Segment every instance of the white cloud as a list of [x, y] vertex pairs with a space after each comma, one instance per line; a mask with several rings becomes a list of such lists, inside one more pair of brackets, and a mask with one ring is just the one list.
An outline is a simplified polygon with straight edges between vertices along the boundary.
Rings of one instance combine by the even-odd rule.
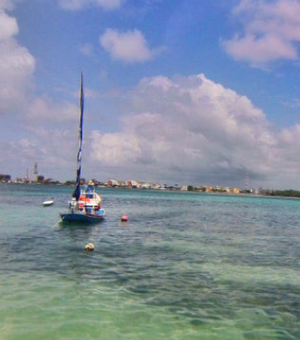
[[233, 13], [240, 22], [243, 28], [242, 34], [238, 34], [230, 40], [224, 40], [222, 44], [227, 52], [237, 60], [243, 60], [248, 62], [255, 66], [261, 66], [279, 60], [298, 60], [299, 55], [298, 50], [298, 44], [300, 40], [300, 2], [297, 0], [279, 0], [270, 2], [264, 1], [243, 0], [234, 10]]
[[[35, 70], [35, 59], [28, 50], [17, 41], [17, 35], [19, 31], [17, 20], [5, 11], [13, 8], [13, 2], [0, 0], [0, 77], [1, 81], [0, 94], [0, 112], [4, 123], [1, 127], [1, 132], [9, 136], [8, 140], [4, 138], [0, 145], [0, 162], [4, 172], [11, 173], [13, 168], [16, 175], [25, 175], [26, 167], [36, 161], [40, 163], [49, 176], [60, 178], [60, 174], [69, 169], [69, 178], [71, 177], [74, 164], [77, 145], [78, 120], [79, 110], [78, 106], [67, 102], [59, 104], [44, 96], [38, 97], [34, 92], [34, 85], [32, 81], [32, 77]], [[73, 162], [69, 156], [74, 154]]]
[[10, 16], [4, 11], [0, 9], [0, 76], [1, 80], [0, 97], [1, 104], [0, 109], [0, 114], [11, 113], [17, 113], [26, 106], [26, 104], [31, 93], [32, 85], [30, 80], [35, 68], [35, 59], [26, 48], [20, 45], [15, 38], [15, 36], [18, 32], [18, 25], [16, 19]]
[[94, 131], [89, 142], [92, 147], [91, 153], [102, 172], [107, 171], [106, 176], [124, 179], [133, 178], [166, 182], [240, 186], [244, 185], [246, 172], [250, 173], [250, 185], [277, 188], [300, 187], [299, 175], [300, 163], [299, 157], [300, 147], [298, 141], [300, 137], [300, 126], [296, 126], [276, 132], [268, 122], [263, 112], [254, 106], [249, 99], [208, 79], [202, 75], [169, 79], [162, 76], [143, 80], [131, 94], [131, 114], [124, 116], [122, 122], [122, 130], [116, 133], [102, 133]]
[[94, 130], [92, 137], [94, 141], [98, 140], [101, 141], [101, 148], [96, 148], [95, 150], [96, 152], [95, 157], [99, 159], [104, 158], [106, 163], [110, 166], [118, 166], [125, 163], [126, 164], [129, 162], [135, 162], [139, 156], [141, 152], [138, 137], [133, 134], [113, 133], [109, 133], [102, 135], [98, 132]]
[[142, 33], [138, 30], [129, 31], [122, 33], [112, 29], [107, 29], [104, 34], [100, 38], [100, 42], [103, 48], [110, 54], [113, 59], [120, 60], [126, 63], [143, 62], [149, 60], [153, 58], [153, 52], [148, 47], [147, 42]]
[[277, 141], [262, 111], [254, 106], [249, 99], [208, 79], [203, 75], [178, 78], [173, 80], [163, 77], [157, 77], [143, 80], [131, 95], [132, 114], [123, 118], [123, 130], [119, 133], [101, 134], [94, 131], [93, 140], [93, 152], [104, 167], [114, 166], [122, 170], [130, 178], [137, 172], [143, 174], [145, 179], [166, 179], [182, 182], [190, 181], [201, 183], [213, 182], [214, 184], [223, 183], [231, 177], [231, 183], [244, 180], [246, 170], [258, 178], [264, 178], [272, 173], [277, 153]]
[[10, 10], [14, 8], [14, 3], [18, 0], [0, 0], [0, 9], [6, 10]]
[[8, 39], [12, 37], [18, 33], [18, 25], [16, 19], [7, 15], [4, 11], [0, 9], [0, 42]]
[[78, 115], [75, 114], [79, 111], [78, 107], [73, 104], [66, 102], [62, 104], [57, 104], [49, 98], [45, 97], [36, 97], [32, 102], [29, 107], [27, 117], [30, 120], [34, 120], [36, 124], [40, 121], [44, 123], [47, 120], [53, 122], [57, 121], [59, 125], [65, 121], [74, 121], [78, 119]]
[[[246, 172], [250, 173], [250, 185], [277, 188], [300, 188], [299, 171], [300, 167], [299, 152], [300, 124], [276, 132], [268, 122], [263, 112], [252, 104], [249, 99], [208, 79], [202, 74], [196, 76], [169, 78], [161, 76], [143, 79], [133, 91], [127, 94], [126, 102], [122, 107], [124, 114], [120, 131], [107, 133], [101, 132], [103, 125], [99, 125], [99, 130], [92, 124], [94, 131], [89, 131], [89, 124], [97, 115], [97, 111], [88, 114], [84, 134], [84, 177], [94, 177], [104, 180], [111, 177], [122, 179], [154, 180], [165, 183], [206, 184], [218, 185], [243, 186]], [[49, 98], [43, 97], [35, 99], [30, 107], [28, 119], [35, 122], [28, 128], [31, 133], [18, 141], [5, 143], [1, 147], [0, 159], [21, 169], [36, 161], [41, 165], [41, 173], [52, 178], [65, 180], [75, 177], [78, 124], [78, 106], [66, 103], [62, 105], [54, 104]]]
[[107, 10], [111, 10], [116, 9], [120, 7], [122, 3], [122, 0], [58, 0], [61, 7], [68, 10], [80, 10], [89, 7], [100, 7]]
[[[26, 173], [26, 167], [32, 169], [32, 165], [37, 162], [39, 166], [39, 173], [51, 178], [60, 179], [70, 179], [75, 178], [75, 170], [76, 166], [75, 161], [77, 147], [76, 138], [77, 129], [71, 130], [64, 128], [55, 128], [39, 124], [33, 124], [31, 136], [15, 141], [0, 142], [0, 162], [4, 172], [12, 174], [14, 176], [20, 176], [25, 177]], [[10, 169], [14, 169], [13, 173]], [[33, 174], [31, 173], [31, 179]]]

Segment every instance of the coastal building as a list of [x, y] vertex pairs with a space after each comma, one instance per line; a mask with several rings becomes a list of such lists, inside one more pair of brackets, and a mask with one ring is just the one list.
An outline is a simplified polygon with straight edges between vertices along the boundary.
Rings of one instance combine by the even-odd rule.
[[218, 193], [222, 193], [239, 194], [242, 190], [238, 188], [223, 187], [219, 186], [210, 186], [202, 185], [198, 186], [186, 185], [179, 187], [178, 185], [174, 186], [167, 187], [166, 185], [162, 185], [158, 183], [145, 181], [129, 180], [126, 181], [113, 179], [110, 179], [106, 181], [105, 185], [109, 187], [131, 188], [140, 189], [145, 189], [160, 190], [164, 189], [175, 190], [188, 191], [201, 192], [212, 193], [210, 192]]
[[43, 183], [45, 179], [43, 175], [37, 175], [36, 180], [37, 183]]
[[6, 174], [0, 174], [0, 182], [2, 182], [6, 183], [11, 181], [11, 176]]
[[131, 180], [127, 181], [127, 187], [136, 188], [138, 188], [140, 184], [138, 181], [134, 180]]
[[108, 180], [107, 180], [105, 184], [107, 185], [105, 186], [112, 187], [117, 187], [121, 184], [118, 183], [120, 182], [114, 179], [110, 179]]
[[159, 189], [162, 187], [159, 183], [131, 180], [123, 181], [125, 180], [123, 180], [110, 179], [105, 182], [106, 186], [111, 187], [121, 187], [125, 188], [125, 187], [129, 188], [146, 189]]

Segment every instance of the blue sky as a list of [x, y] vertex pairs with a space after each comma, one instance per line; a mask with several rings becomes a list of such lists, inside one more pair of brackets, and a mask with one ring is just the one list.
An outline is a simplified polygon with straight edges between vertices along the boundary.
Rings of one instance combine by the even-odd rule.
[[104, 180], [109, 178], [142, 180], [173, 184], [219, 185], [244, 187], [247, 173], [251, 187], [286, 188], [300, 189], [300, 84], [299, 80], [300, 0], [230, 0], [226, 1], [206, 0], [0, 0], [0, 117], [0, 173], [24, 177], [28, 169], [31, 177], [34, 162], [38, 163], [39, 173], [54, 179], [63, 180], [75, 178], [77, 144], [78, 102], [80, 71], [84, 71], [85, 105], [83, 164], [83, 177]]

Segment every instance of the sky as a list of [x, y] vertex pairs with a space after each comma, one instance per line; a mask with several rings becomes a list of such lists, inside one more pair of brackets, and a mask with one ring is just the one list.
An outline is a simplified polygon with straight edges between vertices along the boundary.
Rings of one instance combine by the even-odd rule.
[[18, 177], [33, 177], [33, 164], [37, 162], [39, 174], [58, 181], [75, 180], [78, 136], [80, 75], [83, 71], [85, 100], [82, 163], [82, 177], [104, 181], [111, 179], [148, 181], [171, 185], [215, 185], [245, 188], [300, 189], [300, 0], [44, 0], [0, 0], [0, 173]]

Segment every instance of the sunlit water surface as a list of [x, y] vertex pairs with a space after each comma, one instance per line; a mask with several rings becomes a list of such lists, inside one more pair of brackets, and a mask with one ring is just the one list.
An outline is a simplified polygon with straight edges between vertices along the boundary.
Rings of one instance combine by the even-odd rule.
[[[92, 226], [63, 226], [58, 223], [58, 214], [66, 208], [72, 189], [65, 187], [0, 185], [0, 340], [100, 339], [105, 340], [181, 340], [198, 339], [209, 340], [216, 339], [241, 340], [300, 339], [300, 200], [212, 195], [203, 194], [104, 189], [100, 191], [107, 214], [105, 222]], [[87, 253], [84, 248], [89, 241], [95, 244], [95, 251]], [[56, 203], [44, 209], [42, 202], [53, 197]], [[128, 223], [122, 223], [119, 218], [124, 214], [128, 215]]]

